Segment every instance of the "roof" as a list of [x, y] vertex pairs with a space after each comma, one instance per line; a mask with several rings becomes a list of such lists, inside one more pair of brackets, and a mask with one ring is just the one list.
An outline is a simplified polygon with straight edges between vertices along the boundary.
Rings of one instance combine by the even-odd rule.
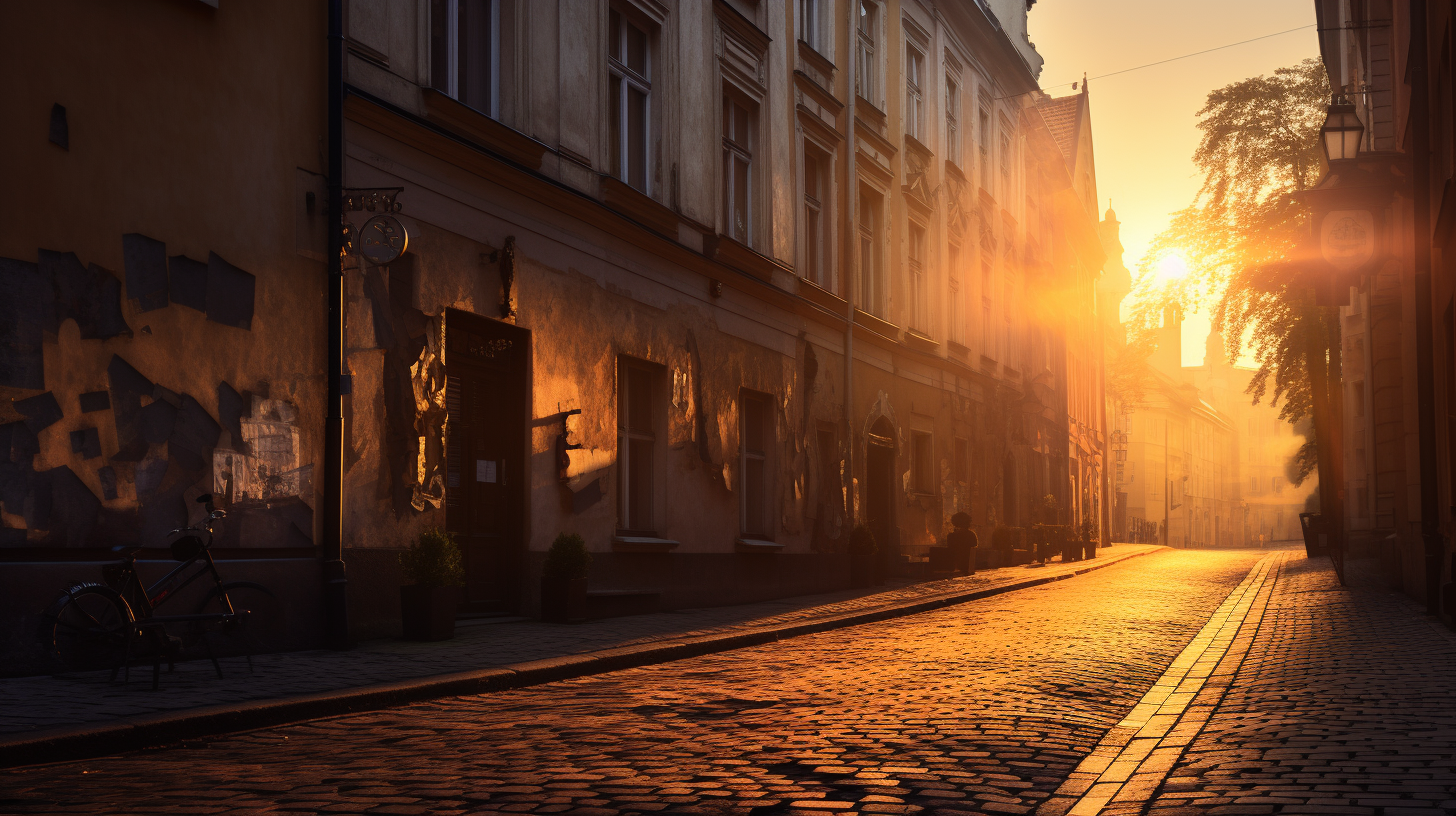
[[1075, 152], [1078, 135], [1080, 106], [1083, 98], [1083, 94], [1076, 94], [1059, 98], [1046, 98], [1039, 102], [1037, 106], [1047, 124], [1049, 130], [1068, 164], [1075, 164]]

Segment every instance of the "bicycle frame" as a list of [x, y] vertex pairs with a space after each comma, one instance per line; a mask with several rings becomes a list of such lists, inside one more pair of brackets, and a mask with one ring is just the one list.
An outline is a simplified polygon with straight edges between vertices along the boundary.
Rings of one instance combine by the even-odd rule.
[[[118, 589], [135, 604], [142, 607], [133, 611], [139, 619], [152, 617], [155, 609], [200, 577], [210, 573], [218, 590], [227, 615], [236, 614], [210, 551], [212, 536], [210, 521], [202, 530], [187, 528], [172, 531], [172, 534], [193, 531], [207, 532], [207, 541], [197, 554], [184, 563], [180, 564], [150, 586], [143, 586], [136, 570], [136, 558], [134, 554], [128, 555], [124, 561], [125, 578], [123, 587]], [[206, 562], [189, 575], [183, 574], [200, 560]]]

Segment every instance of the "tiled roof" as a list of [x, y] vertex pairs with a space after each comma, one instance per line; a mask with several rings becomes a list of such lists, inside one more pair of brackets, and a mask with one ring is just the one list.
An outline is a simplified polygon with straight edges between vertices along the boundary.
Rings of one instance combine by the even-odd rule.
[[1078, 111], [1082, 97], [1079, 93], [1069, 96], [1041, 101], [1037, 106], [1066, 161], [1070, 164], [1074, 162], [1075, 146], [1078, 135]]

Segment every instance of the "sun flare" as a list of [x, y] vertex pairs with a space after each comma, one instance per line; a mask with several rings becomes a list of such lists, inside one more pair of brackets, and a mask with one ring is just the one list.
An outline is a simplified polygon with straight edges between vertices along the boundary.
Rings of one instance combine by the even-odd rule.
[[1179, 253], [1175, 251], [1166, 253], [1159, 258], [1155, 267], [1155, 273], [1158, 282], [1163, 283], [1180, 280], [1186, 276], [1190, 270], [1187, 260]]

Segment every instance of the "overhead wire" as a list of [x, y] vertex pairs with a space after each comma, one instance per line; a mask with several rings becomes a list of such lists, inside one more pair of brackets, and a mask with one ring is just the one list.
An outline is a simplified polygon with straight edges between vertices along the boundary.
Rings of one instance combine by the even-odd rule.
[[1215, 47], [1158, 61], [1124, 69], [1077, 81], [1042, 87], [1032, 91], [997, 98], [1005, 99], [1037, 92], [1070, 86], [1074, 87], [1080, 83], [1084, 83], [1161, 65], [1250, 43], [1316, 27], [1317, 23], [1312, 23], [1306, 25]]

